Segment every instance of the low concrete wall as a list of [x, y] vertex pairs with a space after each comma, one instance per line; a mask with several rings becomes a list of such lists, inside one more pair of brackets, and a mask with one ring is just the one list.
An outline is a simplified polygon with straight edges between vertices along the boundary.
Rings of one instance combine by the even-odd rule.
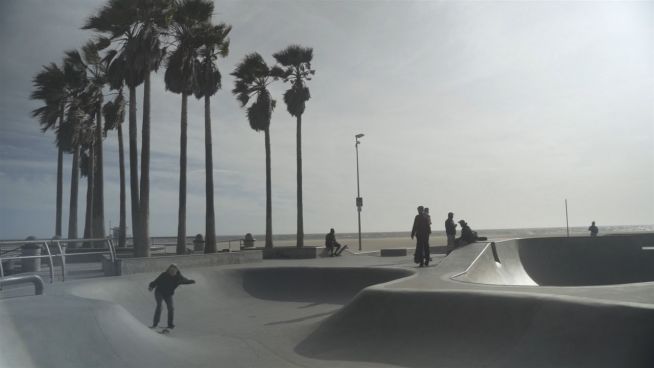
[[179, 255], [160, 257], [138, 258], [119, 258], [113, 263], [106, 257], [103, 262], [103, 271], [106, 276], [116, 276], [139, 273], [156, 272], [165, 270], [168, 265], [174, 263], [183, 269], [195, 267], [204, 267], [234, 264], [261, 262], [263, 258], [262, 251], [252, 250], [237, 252], [227, 252], [207, 254], [189, 255]]
[[306, 246], [302, 248], [292, 247], [283, 247], [263, 248], [263, 259], [307, 259], [316, 258], [318, 254], [318, 248], [316, 247]]

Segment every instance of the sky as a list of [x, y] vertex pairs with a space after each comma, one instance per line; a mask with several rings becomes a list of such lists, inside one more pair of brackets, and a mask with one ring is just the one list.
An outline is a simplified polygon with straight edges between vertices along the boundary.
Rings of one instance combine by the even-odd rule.
[[[359, 149], [360, 184], [364, 205], [361, 215], [362, 232], [409, 231], [417, 205], [429, 206], [433, 219], [444, 218], [449, 210], [476, 229], [566, 226], [564, 202], [567, 198], [571, 226], [588, 226], [593, 219], [599, 225], [654, 225], [654, 2], [478, 1], [215, 1], [214, 21], [232, 24], [230, 54], [219, 62], [224, 87], [211, 100], [217, 235], [265, 233], [265, 168], [264, 135], [250, 129], [244, 111], [231, 93], [234, 67], [246, 54], [257, 51], [272, 65], [272, 54], [293, 43], [313, 48], [315, 76], [308, 84], [311, 92], [302, 125], [305, 233], [357, 231], [355, 134], [364, 133]], [[52, 132], [43, 134], [30, 112], [40, 104], [29, 99], [33, 77], [44, 64], [61, 61], [65, 50], [81, 47], [94, 34], [79, 28], [105, 2], [100, 0], [4, 0], [0, 2], [0, 155], [0, 238], [49, 237], [54, 234], [55, 215], [56, 151]], [[176, 235], [177, 225], [179, 165], [180, 96], [166, 91], [161, 70], [152, 79], [151, 235]], [[287, 234], [296, 232], [295, 119], [287, 113], [282, 96], [288, 86], [278, 82], [270, 88], [278, 103], [271, 122], [273, 233]], [[204, 233], [204, 124], [202, 100], [189, 99], [187, 234]], [[116, 133], [110, 133], [104, 144], [105, 216], [107, 228], [118, 224], [118, 154]], [[64, 156], [63, 234], [67, 233], [71, 155]], [[78, 231], [83, 229], [86, 180], [80, 179]], [[139, 127], [142, 102], [138, 88]]]

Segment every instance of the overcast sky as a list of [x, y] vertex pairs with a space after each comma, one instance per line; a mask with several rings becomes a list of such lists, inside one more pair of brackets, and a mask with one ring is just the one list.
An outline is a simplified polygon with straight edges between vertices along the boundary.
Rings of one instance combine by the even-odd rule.
[[[216, 223], [218, 235], [265, 232], [265, 170], [264, 135], [250, 129], [245, 114], [232, 95], [233, 79], [229, 74], [246, 53], [258, 51], [272, 64], [272, 54], [293, 43], [314, 47], [315, 78], [309, 83], [312, 97], [303, 116], [304, 206], [305, 233], [326, 232], [332, 226], [339, 232], [356, 231], [356, 176], [354, 134], [363, 133], [360, 155], [363, 231], [409, 231], [416, 205], [426, 205], [437, 220], [451, 210], [476, 228], [565, 227], [564, 198], [569, 200], [570, 225], [654, 224], [654, 2], [507, 2], [353, 1], [217, 1], [214, 21], [232, 24], [230, 56], [218, 62], [223, 75], [223, 89], [212, 98]], [[93, 34], [78, 29], [104, 2], [99, 0], [1, 0], [0, 5], [0, 187], [0, 238], [54, 235], [56, 154], [53, 133], [42, 134], [30, 113], [39, 103], [29, 100], [32, 78], [44, 64], [61, 61], [64, 50], [80, 47]], [[180, 96], [165, 91], [161, 70], [152, 81], [151, 234], [175, 235], [177, 222]], [[272, 155], [273, 233], [294, 233], [296, 217], [295, 120], [287, 113], [281, 96], [285, 87], [280, 81], [272, 90], [278, 102], [271, 124]], [[204, 137], [202, 104], [194, 99], [189, 104], [188, 234], [204, 233]], [[106, 226], [118, 224], [118, 156], [115, 132], [104, 141], [105, 211]], [[71, 155], [65, 155], [63, 233], [67, 230]], [[80, 180], [79, 232], [83, 227], [86, 180]], [[142, 103], [139, 87], [139, 127]]]

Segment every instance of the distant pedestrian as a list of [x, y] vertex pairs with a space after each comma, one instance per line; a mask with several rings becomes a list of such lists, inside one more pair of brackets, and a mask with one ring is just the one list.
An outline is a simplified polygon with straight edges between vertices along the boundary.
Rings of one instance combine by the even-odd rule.
[[447, 248], [448, 254], [454, 248], [456, 239], [456, 229], [457, 225], [454, 221], [453, 219], [454, 213], [450, 212], [449, 211], [447, 220], [445, 222], [445, 227], [447, 238]]
[[195, 284], [194, 280], [183, 277], [176, 264], [170, 264], [166, 271], [161, 273], [156, 279], [149, 284], [148, 290], [152, 292], [153, 288], [155, 292], [156, 307], [154, 315], [152, 328], [156, 328], [160, 320], [161, 312], [161, 307], [162, 301], [165, 301], [167, 309], [167, 328], [172, 329], [175, 327], [174, 322], [174, 312], [173, 295], [176, 288], [182, 284]]
[[414, 256], [414, 260], [421, 267], [429, 264], [429, 250], [428, 241], [430, 228], [429, 223], [429, 218], [424, 215], [424, 206], [419, 206], [417, 209], [419, 214], [415, 216], [411, 234], [411, 238], [416, 238], [416, 248]]
[[335, 229], [331, 228], [329, 233], [326, 234], [325, 241], [325, 245], [328, 252], [331, 257], [340, 255], [341, 252], [340, 247], [341, 249], [341, 244], [336, 241], [335, 234]]
[[596, 237], [598, 234], [598, 228], [595, 223], [595, 221], [592, 221], [592, 223], [590, 227], [588, 229], [590, 232], [590, 236], [592, 237]]

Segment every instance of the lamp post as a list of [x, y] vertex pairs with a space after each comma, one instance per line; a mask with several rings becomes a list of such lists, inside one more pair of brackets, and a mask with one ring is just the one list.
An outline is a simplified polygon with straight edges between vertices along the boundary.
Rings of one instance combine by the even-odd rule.
[[362, 249], [361, 234], [361, 218], [360, 214], [363, 203], [362, 199], [360, 195], [359, 174], [358, 146], [360, 143], [359, 138], [363, 138], [364, 134], [360, 133], [355, 136], [356, 163], [357, 171], [357, 195], [356, 202], [358, 217], [358, 237], [359, 251], [363, 250]]

